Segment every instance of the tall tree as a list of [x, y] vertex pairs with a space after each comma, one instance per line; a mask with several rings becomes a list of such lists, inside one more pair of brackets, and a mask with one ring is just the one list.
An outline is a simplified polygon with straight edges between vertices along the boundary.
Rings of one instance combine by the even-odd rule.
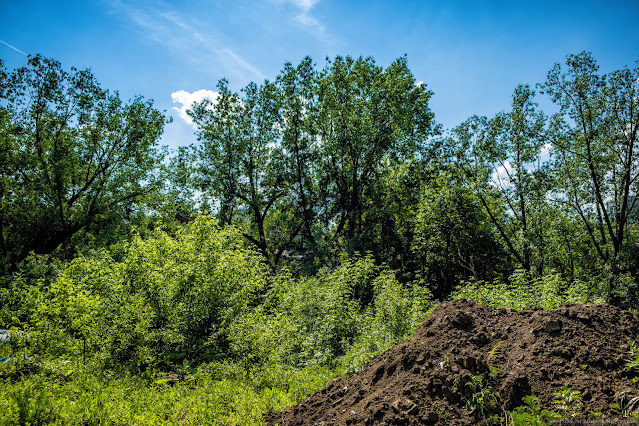
[[332, 201], [326, 225], [336, 223], [334, 235], [346, 237], [357, 250], [356, 237], [360, 236], [364, 228], [365, 194], [379, 175], [386, 161], [409, 159], [422, 149], [424, 141], [435, 129], [433, 114], [427, 105], [432, 93], [423, 84], [417, 83], [407, 64], [406, 58], [398, 59], [386, 69], [376, 65], [372, 58], [354, 58], [338, 56], [328, 64], [321, 74], [319, 85], [318, 135], [320, 139], [320, 164], [322, 179], [320, 186], [324, 192], [321, 197]]
[[4, 79], [5, 87], [0, 96], [0, 155], [3, 161], [0, 170], [0, 250], [5, 261], [4, 268], [10, 267], [33, 251], [37, 253], [49, 253], [81, 231], [106, 225], [127, 216], [140, 200], [160, 185], [160, 180], [155, 171], [164, 156], [157, 146], [166, 119], [151, 103], [138, 96], [127, 103], [121, 101], [118, 94], [102, 89], [89, 70], [63, 70], [59, 62], [38, 55], [30, 57], [27, 66], [14, 70]]
[[217, 204], [217, 219], [222, 225], [232, 224], [236, 213], [238, 201], [237, 200], [239, 172], [241, 165], [241, 157], [242, 144], [240, 127], [243, 110], [243, 105], [238, 95], [229, 89], [227, 80], [223, 79], [217, 83], [218, 96], [214, 102], [207, 100], [194, 104], [188, 113], [198, 127], [197, 136], [201, 143], [196, 149], [198, 161], [197, 165], [198, 185], [203, 193], [204, 202], [208, 204], [211, 198], [213, 204]]
[[571, 208], [579, 218], [599, 256], [609, 269], [611, 296], [615, 293], [619, 274], [625, 271], [620, 261], [627, 239], [628, 220], [637, 208], [637, 191], [639, 187], [639, 158], [636, 145], [639, 126], [639, 62], [633, 69], [625, 68], [606, 75], [599, 74], [598, 65], [589, 52], [567, 56], [566, 69], [557, 63], [549, 73], [546, 81], [541, 87], [560, 108], [560, 112], [553, 116], [553, 128], [552, 143], [555, 154], [555, 167], [563, 185], [556, 191], [555, 198]]
[[304, 240], [311, 245], [315, 244], [314, 228], [317, 203], [316, 182], [317, 147], [313, 122], [316, 116], [317, 104], [317, 72], [310, 57], [305, 57], [296, 68], [291, 63], [287, 62], [277, 79], [278, 88], [281, 96], [281, 112], [279, 117], [282, 134], [281, 145], [285, 154], [287, 178], [291, 183], [291, 194], [297, 207], [298, 214], [303, 219], [302, 235]]
[[252, 242], [273, 265], [277, 263], [284, 247], [298, 234], [302, 223], [294, 217], [278, 215], [279, 221], [272, 220], [271, 215], [288, 209], [278, 207], [288, 193], [290, 185], [286, 179], [284, 161], [279, 142], [281, 130], [278, 126], [279, 100], [277, 88], [273, 83], [266, 81], [261, 86], [251, 83], [244, 88], [242, 97], [230, 91], [224, 79], [218, 84], [219, 94], [216, 102], [206, 101], [194, 105], [189, 113], [198, 127], [198, 135], [202, 143], [198, 149], [198, 159], [203, 190], [220, 198], [218, 214], [221, 223], [239, 226], [248, 240]]
[[534, 93], [528, 85], [520, 85], [515, 89], [512, 99], [512, 109], [507, 112], [501, 112], [491, 119], [474, 116], [453, 130], [448, 142], [448, 152], [458, 170], [464, 171], [465, 177], [474, 189], [489, 217], [512, 256], [523, 269], [530, 271], [533, 264], [533, 251], [537, 254], [537, 267], [541, 273], [544, 263], [543, 225], [541, 221], [541, 215], [549, 182], [541, 161], [541, 152], [545, 142], [545, 117], [533, 101]]
[[507, 204], [512, 229], [510, 233], [511, 245], [519, 247], [514, 253], [524, 270], [531, 271], [533, 250], [538, 249], [538, 268], [540, 273], [544, 263], [544, 256], [542, 226], [539, 222], [539, 213], [545, 201], [545, 197], [548, 186], [540, 156], [545, 142], [545, 118], [543, 113], [537, 110], [537, 104], [533, 102], [534, 92], [526, 85], [518, 85], [513, 94], [511, 111], [497, 114], [490, 122], [487, 134], [482, 148], [493, 169], [490, 182], [498, 191], [502, 200]]

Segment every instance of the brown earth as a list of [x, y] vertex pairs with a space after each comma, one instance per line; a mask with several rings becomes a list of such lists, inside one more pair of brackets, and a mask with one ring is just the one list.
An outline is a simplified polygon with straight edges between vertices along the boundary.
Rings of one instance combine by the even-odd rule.
[[[441, 304], [418, 329], [414, 337], [391, 349], [365, 364], [360, 372], [347, 379], [334, 379], [322, 390], [296, 406], [264, 419], [267, 425], [321, 425], [378, 424], [401, 425], [486, 423], [494, 413], [504, 418], [505, 413], [522, 404], [522, 397], [533, 394], [540, 399], [541, 407], [563, 414], [564, 418], [574, 415], [585, 420], [591, 411], [605, 418], [619, 418], [639, 407], [639, 386], [631, 379], [638, 375], [625, 366], [629, 348], [628, 339], [638, 340], [639, 334], [639, 315], [607, 305], [588, 305], [566, 304], [551, 312], [533, 308], [517, 311], [510, 309], [494, 310], [471, 301], [462, 299]], [[572, 403], [569, 411], [562, 411], [554, 394], [566, 387], [580, 392], [578, 401]]]

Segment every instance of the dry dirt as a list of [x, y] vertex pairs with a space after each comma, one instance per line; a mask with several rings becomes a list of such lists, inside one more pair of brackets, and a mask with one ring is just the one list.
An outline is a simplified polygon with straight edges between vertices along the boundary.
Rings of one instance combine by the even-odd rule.
[[625, 366], [629, 348], [628, 339], [639, 340], [639, 315], [607, 305], [584, 305], [566, 304], [551, 312], [533, 308], [517, 311], [510, 309], [494, 310], [471, 301], [462, 299], [441, 304], [418, 329], [414, 337], [391, 349], [365, 364], [360, 372], [347, 379], [334, 379], [325, 388], [294, 407], [265, 419], [268, 425], [371, 425], [474, 424], [491, 422], [490, 416], [496, 414], [504, 418], [505, 413], [522, 404], [522, 396], [537, 395], [543, 408], [568, 415], [554, 401], [558, 399], [553, 393], [567, 387], [580, 392], [578, 401], [572, 404], [576, 418], [587, 419], [590, 412], [600, 413], [600, 417], [621, 419], [625, 411], [632, 411], [635, 405], [639, 407], [639, 386], [631, 379], [638, 375]]

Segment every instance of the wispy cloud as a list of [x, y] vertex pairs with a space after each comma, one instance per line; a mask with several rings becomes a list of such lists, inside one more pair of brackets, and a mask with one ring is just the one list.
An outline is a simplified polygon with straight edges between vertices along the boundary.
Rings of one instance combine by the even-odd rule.
[[287, 4], [296, 9], [295, 20], [299, 23], [317, 33], [317, 35], [323, 35], [325, 31], [324, 27], [315, 17], [311, 15], [311, 9], [321, 0], [275, 0], [276, 3], [281, 4]]
[[303, 25], [312, 29], [321, 34], [324, 33], [324, 26], [315, 18], [306, 13], [303, 13], [296, 16], [296, 20]]
[[215, 104], [220, 93], [214, 91], [201, 89], [191, 93], [183, 90], [177, 91], [171, 94], [171, 98], [173, 99], [173, 103], [181, 104], [180, 108], [175, 107], [171, 108], [178, 113], [178, 116], [191, 126], [196, 127], [188, 113], [186, 112], [191, 108], [194, 103], [198, 103], [203, 101], [206, 99]]
[[319, 3], [320, 0], [288, 0], [288, 1], [306, 12], [308, 12], [315, 4]]
[[253, 66], [243, 59], [232, 50], [228, 48], [224, 48], [219, 51], [219, 54], [225, 58], [247, 70], [255, 75], [260, 77], [260, 79], [264, 79], [265, 77], [258, 69]]
[[216, 63], [220, 63], [233, 75], [243, 80], [262, 80], [265, 76], [261, 71], [244, 59], [229, 45], [224, 36], [217, 33], [209, 26], [201, 24], [195, 19], [182, 15], [162, 2], [136, 6], [120, 0], [111, 0], [112, 11], [121, 15], [136, 26], [148, 38], [167, 47], [190, 62], [196, 64], [205, 64], [209, 66]]
[[0, 39], [0, 43], [1, 43], [18, 52], [26, 56], [28, 56], [27, 53], [26, 53], [15, 47], [1, 40]]

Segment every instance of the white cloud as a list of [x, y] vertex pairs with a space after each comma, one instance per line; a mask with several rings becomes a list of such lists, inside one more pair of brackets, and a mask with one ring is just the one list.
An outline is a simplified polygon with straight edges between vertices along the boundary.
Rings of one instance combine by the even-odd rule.
[[306, 13], [303, 13], [296, 16], [296, 20], [303, 25], [307, 27], [312, 28], [320, 33], [324, 33], [324, 27], [315, 18], [311, 16]]
[[[183, 57], [190, 62], [210, 69], [211, 64], [220, 63], [233, 75], [240, 79], [248, 81], [256, 79], [261, 80], [265, 78], [263, 74], [239, 55], [229, 46], [230, 42], [223, 34], [217, 33], [213, 27], [194, 18], [188, 17], [170, 8], [163, 2], [137, 7], [130, 3], [126, 3], [120, 0], [111, 0], [112, 11], [121, 15], [138, 27], [144, 36], [171, 49], [174, 53]], [[318, 0], [305, 0], [312, 2]]]
[[310, 15], [310, 12], [313, 7], [321, 1], [319, 0], [274, 0], [278, 4], [287, 4], [298, 10], [299, 13], [295, 15], [295, 20], [304, 26], [316, 32], [316, 35], [324, 35], [324, 26], [314, 17]]
[[178, 114], [185, 122], [194, 127], [195, 125], [190, 117], [188, 116], [187, 111], [191, 108], [193, 104], [201, 102], [207, 99], [214, 104], [216, 103], [220, 93], [209, 90], [201, 89], [191, 93], [184, 90], [180, 90], [172, 93], [171, 96], [173, 103], [178, 103], [182, 105], [179, 107], [173, 107], [172, 110], [176, 111]]
[[277, 3], [287, 3], [303, 11], [304, 12], [308, 12], [315, 4], [319, 3], [320, 0], [277, 0]]

